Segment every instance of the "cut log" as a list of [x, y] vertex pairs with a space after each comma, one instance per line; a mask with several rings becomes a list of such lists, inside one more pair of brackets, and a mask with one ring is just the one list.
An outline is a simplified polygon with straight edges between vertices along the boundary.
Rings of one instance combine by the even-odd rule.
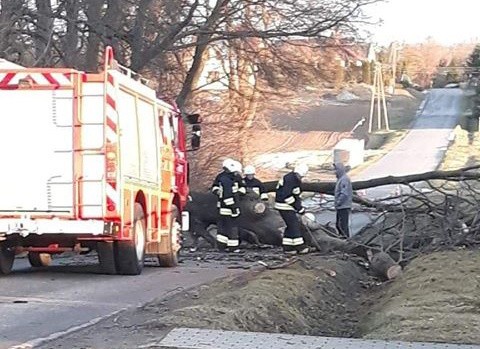
[[387, 280], [391, 280], [401, 275], [402, 271], [402, 267], [395, 262], [386, 252], [380, 252], [372, 256], [370, 263], [371, 265], [371, 270], [378, 276], [383, 278]]
[[267, 208], [265, 204], [261, 202], [260, 203], [256, 203], [253, 210], [255, 214], [261, 215], [264, 214]]

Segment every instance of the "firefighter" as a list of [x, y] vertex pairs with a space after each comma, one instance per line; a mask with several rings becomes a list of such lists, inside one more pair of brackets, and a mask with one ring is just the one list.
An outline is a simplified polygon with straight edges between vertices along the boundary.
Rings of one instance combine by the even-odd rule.
[[238, 179], [239, 175], [235, 173], [241, 170], [241, 165], [239, 169], [239, 163], [232, 159], [225, 159], [222, 165], [223, 170], [215, 179], [211, 190], [218, 198], [217, 206], [219, 210], [219, 216], [217, 226], [217, 244], [220, 251], [233, 251], [237, 250], [239, 245], [237, 219], [240, 214], [240, 209], [238, 205], [238, 194], [239, 186]]
[[242, 176], [242, 170], [243, 168], [241, 163], [237, 161], [234, 161], [235, 165], [234, 176], [235, 181], [234, 194], [237, 194], [237, 199], [239, 194], [240, 195], [245, 195], [246, 193], [246, 185], [244, 180]]
[[266, 192], [265, 187], [261, 181], [256, 178], [255, 177], [255, 171], [256, 173], [254, 166], [249, 165], [245, 167], [244, 174], [245, 175], [244, 180], [246, 188], [252, 191], [259, 196], [261, 200], [269, 201], [268, 200], [269, 198], [267, 193]]
[[302, 177], [305, 177], [308, 171], [308, 166], [305, 164], [299, 164], [294, 169], [294, 170], [285, 175], [278, 183], [276, 191], [275, 205], [274, 206], [279, 212], [286, 225], [284, 236], [282, 242], [284, 252], [290, 254], [294, 254], [298, 253], [303, 254], [310, 252], [304, 241], [301, 230], [301, 224], [297, 214], [303, 215], [305, 212], [300, 196], [301, 192], [301, 185]]

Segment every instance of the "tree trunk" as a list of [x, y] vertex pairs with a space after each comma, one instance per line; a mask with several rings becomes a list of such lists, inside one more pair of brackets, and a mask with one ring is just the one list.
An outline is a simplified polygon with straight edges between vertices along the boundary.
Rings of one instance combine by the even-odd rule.
[[79, 37], [77, 27], [77, 19], [79, 15], [79, 3], [75, 0], [66, 0], [65, 11], [68, 19], [66, 27], [66, 32], [65, 36], [63, 40], [63, 50], [64, 52], [63, 59], [65, 66], [70, 67], [76, 66], [77, 61], [82, 60], [77, 55], [78, 51], [78, 47]]
[[219, 21], [222, 17], [226, 8], [230, 2], [230, 0], [218, 0], [216, 4], [201, 31], [207, 32], [208, 34], [200, 33], [197, 37], [197, 44], [192, 64], [188, 72], [184, 83], [176, 101], [180, 109], [183, 110], [186, 106], [190, 97], [196, 86], [203, 70], [205, 55], [209, 46], [209, 42], [212, 37], [212, 34], [208, 33], [214, 30], [218, 25]]
[[185, 80], [181, 90], [176, 100], [177, 104], [181, 110], [184, 110], [193, 91], [196, 87], [203, 71], [205, 64], [205, 57], [207, 56], [208, 52], [207, 53], [208, 45], [206, 44], [202, 44], [195, 47], [195, 52], [193, 58], [193, 62], [188, 72]]
[[[352, 183], [354, 190], [366, 189], [385, 185], [398, 184], [407, 184], [417, 182], [432, 180], [451, 180], [480, 179], [480, 173], [471, 171], [480, 168], [480, 166], [474, 166], [456, 170], [442, 171], [434, 171], [418, 174], [399, 176], [390, 176], [355, 182]], [[335, 182], [322, 182], [318, 183], [302, 183], [302, 190], [306, 192], [316, 192], [328, 194], [333, 194], [335, 185]], [[274, 181], [275, 182], [266, 182], [265, 184], [267, 192], [274, 192], [278, 182]]]
[[383, 278], [387, 280], [391, 280], [401, 275], [402, 271], [401, 266], [396, 263], [386, 252], [380, 252], [372, 256], [370, 263], [371, 265], [371, 270], [378, 276]]
[[53, 26], [52, 12], [51, 3], [48, 1], [40, 0], [36, 0], [36, 6], [38, 10], [38, 19], [36, 25], [36, 33], [38, 37], [35, 41], [35, 55], [36, 63], [40, 66], [44, 61], [44, 59], [48, 50], [48, 43], [50, 40], [51, 31]]
[[[98, 65], [99, 61], [101, 36], [103, 31], [103, 27], [101, 15], [101, 11], [105, 1], [89, 0], [87, 4], [86, 13], [88, 18], [89, 24], [93, 29], [89, 33], [87, 40], [87, 47], [85, 57], [85, 61], [83, 65], [83, 69], [88, 72], [98, 71]], [[107, 11], [110, 11], [110, 7], [109, 7]]]

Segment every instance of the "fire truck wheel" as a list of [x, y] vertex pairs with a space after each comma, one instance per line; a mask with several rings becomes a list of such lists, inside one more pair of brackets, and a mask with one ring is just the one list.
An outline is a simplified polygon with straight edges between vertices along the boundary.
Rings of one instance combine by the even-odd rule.
[[114, 249], [114, 243], [107, 241], [101, 241], [103, 242], [98, 242], [96, 248], [98, 256], [101, 272], [103, 273], [112, 275], [117, 273], [115, 262]]
[[28, 254], [28, 258], [29, 262], [32, 267], [42, 267], [49, 266], [51, 263], [52, 259], [50, 254], [45, 253], [33, 252], [29, 252]]
[[144, 264], [146, 237], [145, 233], [146, 231], [145, 215], [142, 206], [138, 203], [136, 203], [134, 209], [134, 216], [132, 234], [132, 240], [128, 241], [117, 241], [115, 248], [115, 258], [116, 268], [119, 274], [128, 275], [139, 275], [142, 271]]
[[0, 274], [8, 274], [11, 272], [15, 256], [15, 254], [14, 249], [6, 247], [4, 243], [0, 243]]
[[167, 254], [158, 254], [157, 256], [160, 266], [165, 267], [174, 267], [178, 265], [178, 257], [180, 248], [181, 232], [181, 225], [180, 221], [181, 217], [177, 206], [173, 205], [172, 209], [171, 226], [171, 243], [170, 247], [171, 251]]

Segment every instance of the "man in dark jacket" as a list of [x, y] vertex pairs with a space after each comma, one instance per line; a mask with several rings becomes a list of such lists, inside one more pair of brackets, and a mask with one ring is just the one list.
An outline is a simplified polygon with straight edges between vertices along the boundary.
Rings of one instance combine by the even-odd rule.
[[217, 225], [217, 243], [219, 250], [234, 251], [238, 249], [239, 243], [237, 220], [240, 214], [238, 194], [239, 190], [238, 175], [235, 173], [239, 170], [237, 161], [230, 159], [226, 159], [223, 163], [223, 171], [216, 177], [212, 186], [211, 190], [218, 198], [217, 206], [219, 210], [219, 217]]
[[296, 214], [304, 214], [305, 212], [300, 196], [301, 192], [301, 179], [308, 173], [308, 166], [305, 164], [300, 164], [291, 172], [285, 175], [279, 182], [276, 190], [275, 207], [279, 212], [286, 225], [286, 227], [282, 243], [284, 251], [289, 254], [304, 253], [308, 253], [309, 251], [308, 247], [306, 247], [301, 231], [301, 224]]
[[255, 169], [253, 166], [249, 165], [245, 167], [244, 172], [245, 176], [243, 180], [247, 189], [248, 189], [255, 193], [261, 200], [268, 201], [269, 198], [264, 185], [260, 180], [255, 177]]
[[353, 191], [351, 181], [347, 173], [349, 168], [345, 167], [342, 163], [335, 163], [334, 166], [335, 172], [337, 179], [335, 187], [335, 198], [336, 220], [336, 227], [339, 232], [343, 235], [348, 238], [350, 236], [349, 227], [349, 218], [352, 206], [353, 196]]

